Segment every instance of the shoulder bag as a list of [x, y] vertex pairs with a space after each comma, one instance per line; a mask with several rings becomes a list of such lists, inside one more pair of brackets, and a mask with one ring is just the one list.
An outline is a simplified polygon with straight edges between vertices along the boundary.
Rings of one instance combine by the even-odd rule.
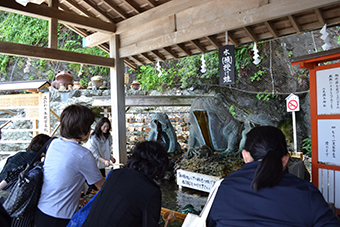
[[37, 206], [40, 196], [43, 179], [43, 162], [40, 162], [40, 158], [41, 154], [45, 151], [48, 146], [55, 137], [53, 137], [41, 148], [34, 158], [20, 174], [8, 197], [5, 201], [3, 205], [4, 207], [12, 218], [19, 218], [26, 215], [34, 215], [35, 210]]
[[191, 214], [193, 213], [188, 213], [182, 225], [182, 227], [206, 227], [206, 220], [210, 211], [211, 207], [219, 187], [223, 179], [219, 179], [221, 180], [216, 181], [209, 195], [206, 203], [200, 214], [201, 215]]

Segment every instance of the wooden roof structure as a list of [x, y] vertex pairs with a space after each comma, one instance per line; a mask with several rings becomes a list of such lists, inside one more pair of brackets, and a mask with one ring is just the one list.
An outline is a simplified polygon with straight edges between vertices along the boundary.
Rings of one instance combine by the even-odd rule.
[[[109, 39], [114, 34], [118, 34], [120, 43], [119, 53], [125, 64], [132, 68], [140, 65], [184, 57], [217, 49], [227, 43], [237, 46], [246, 43], [276, 38], [321, 28], [326, 22], [328, 26], [340, 24], [340, 1], [336, 0], [213, 0], [61, 0], [57, 1], [47, 0], [33, 0], [25, 7], [12, 0], [7, 0], [0, 3], [0, 10], [9, 11], [45, 19], [54, 18], [87, 39], [86, 46], [97, 46], [109, 53], [110, 49]], [[48, 2], [57, 2], [53, 4]]]
[[[102, 66], [110, 68], [111, 93], [111, 102], [113, 150], [117, 163], [125, 163], [127, 159], [126, 154], [125, 98], [124, 83], [124, 64], [132, 68], [154, 62], [180, 58], [217, 49], [228, 43], [236, 46], [246, 43], [277, 38], [312, 30], [319, 29], [326, 23], [331, 26], [340, 24], [340, 0], [32, 0], [25, 6], [18, 3], [14, 0], [1, 0], [0, 5], [1, 10], [49, 20], [49, 48], [0, 41], [0, 54], [10, 55]], [[57, 46], [58, 23], [62, 23], [85, 38], [87, 47], [97, 46], [111, 54], [108, 58], [60, 50]]]

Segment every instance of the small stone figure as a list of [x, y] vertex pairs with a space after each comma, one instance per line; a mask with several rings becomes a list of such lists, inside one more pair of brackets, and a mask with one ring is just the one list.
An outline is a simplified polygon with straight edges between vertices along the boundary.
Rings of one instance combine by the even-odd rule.
[[131, 89], [134, 90], [140, 90], [141, 88], [140, 84], [141, 86], [140, 82], [136, 81], [133, 81], [131, 84]]
[[82, 84], [78, 81], [74, 81], [73, 90], [76, 90], [83, 89], [83, 88]]
[[87, 89], [91, 90], [92, 88], [92, 90], [103, 89], [107, 89], [107, 82], [105, 81], [104, 80], [102, 76], [96, 76], [92, 77], [90, 82], [89, 83]]

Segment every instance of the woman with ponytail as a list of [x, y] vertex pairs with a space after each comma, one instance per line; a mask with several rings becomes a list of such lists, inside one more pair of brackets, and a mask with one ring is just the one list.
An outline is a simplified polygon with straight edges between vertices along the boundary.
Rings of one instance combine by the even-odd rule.
[[219, 188], [207, 219], [207, 227], [238, 226], [328, 226], [340, 226], [340, 224], [328, 206], [319, 190], [310, 183], [284, 171], [283, 170], [289, 159], [285, 137], [279, 129], [271, 126], [263, 126], [254, 128], [248, 133], [244, 149], [242, 153], [245, 164], [241, 169], [227, 176], [222, 182]]

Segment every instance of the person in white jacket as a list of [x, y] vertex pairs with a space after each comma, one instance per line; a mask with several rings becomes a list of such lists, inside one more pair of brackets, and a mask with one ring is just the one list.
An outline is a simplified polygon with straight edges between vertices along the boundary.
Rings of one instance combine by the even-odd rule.
[[91, 134], [90, 137], [85, 146], [90, 150], [94, 157], [96, 161], [98, 169], [99, 169], [103, 176], [104, 177], [106, 176], [105, 172], [105, 168], [110, 165], [116, 161], [114, 157], [111, 154], [112, 136], [111, 138], [110, 132], [111, 128], [111, 124], [108, 118], [104, 117], [100, 118], [96, 125], [94, 130]]

